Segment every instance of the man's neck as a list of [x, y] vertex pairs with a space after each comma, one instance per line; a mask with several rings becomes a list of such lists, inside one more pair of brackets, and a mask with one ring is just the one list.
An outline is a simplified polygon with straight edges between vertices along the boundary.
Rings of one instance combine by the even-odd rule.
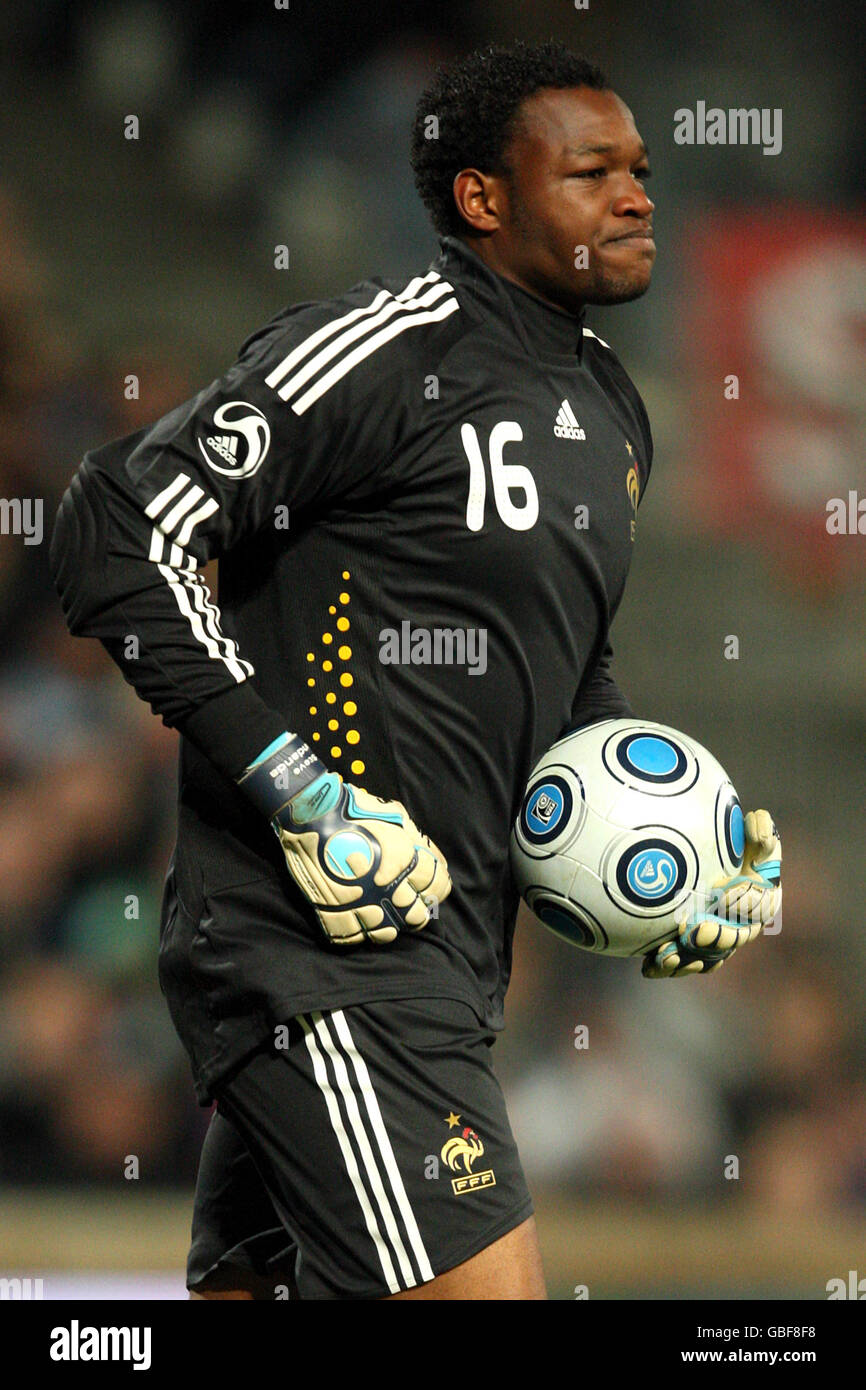
[[543, 298], [491, 263], [488, 257], [479, 254], [472, 243], [456, 237], [449, 240], [469, 258], [479, 263], [498, 280], [501, 290], [505, 293], [536, 349], [541, 354], [571, 355], [579, 351], [583, 330], [583, 311], [576, 314]]
[[554, 312], [562, 314], [574, 319], [583, 317], [584, 309], [582, 305], [576, 308], [566, 306], [549, 298], [525, 282], [518, 273], [499, 256], [489, 240], [480, 239], [476, 242], [462, 237], [454, 237], [458, 242], [481, 261], [493, 273]]

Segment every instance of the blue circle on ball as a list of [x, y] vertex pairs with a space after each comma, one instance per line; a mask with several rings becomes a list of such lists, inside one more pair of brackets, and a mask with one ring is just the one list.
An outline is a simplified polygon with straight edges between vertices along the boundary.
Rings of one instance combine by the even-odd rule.
[[675, 785], [681, 783], [688, 769], [688, 759], [685, 751], [671, 738], [661, 735], [642, 732], [636, 732], [619, 737], [615, 745], [615, 761], [624, 770], [628, 779], [650, 784], [670, 792]]
[[744, 817], [739, 803], [735, 803], [730, 813], [729, 835], [734, 859], [738, 861], [742, 860], [745, 850]]
[[668, 894], [678, 875], [677, 866], [670, 854], [663, 850], [652, 848], [643, 851], [634, 857], [628, 865], [626, 876], [630, 888], [636, 896], [653, 901]]
[[562, 938], [579, 946], [592, 947], [595, 943], [591, 932], [581, 920], [559, 905], [548, 902], [544, 902], [535, 908], [538, 917], [549, 929]]
[[633, 739], [628, 745], [627, 752], [628, 761], [636, 771], [653, 776], [664, 776], [672, 772], [677, 768], [679, 761], [678, 752], [671, 743], [658, 737], [647, 735]]
[[556, 774], [549, 774], [530, 788], [525, 797], [520, 816], [520, 824], [522, 832], [529, 844], [538, 847], [546, 845], [555, 840], [568, 823], [573, 807], [573, 794], [564, 778]]
[[564, 798], [560, 787], [552, 782], [546, 782], [534, 790], [528, 802], [526, 810], [526, 825], [533, 834], [544, 834], [555, 829], [561, 819], [564, 802]]
[[660, 839], [650, 838], [634, 844], [620, 856], [615, 873], [617, 887], [624, 898], [638, 908], [658, 907], [673, 901], [686, 883], [687, 865], [682, 851], [670, 842]]

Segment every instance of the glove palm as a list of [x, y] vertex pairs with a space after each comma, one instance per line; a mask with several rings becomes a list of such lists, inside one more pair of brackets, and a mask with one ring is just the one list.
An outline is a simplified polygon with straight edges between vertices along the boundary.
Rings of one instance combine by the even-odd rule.
[[675, 940], [666, 943], [644, 958], [642, 973], [647, 978], [673, 978], [696, 973], [709, 973], [719, 968], [739, 947], [755, 939], [774, 919], [781, 907], [781, 843], [771, 816], [765, 809], [747, 814], [744, 820], [745, 848], [743, 863], [736, 875], [715, 881], [707, 912], [689, 921]]

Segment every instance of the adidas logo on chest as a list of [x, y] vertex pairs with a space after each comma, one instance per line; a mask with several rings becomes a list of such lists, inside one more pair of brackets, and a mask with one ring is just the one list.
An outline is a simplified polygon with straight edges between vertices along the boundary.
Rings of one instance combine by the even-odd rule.
[[558, 411], [554, 426], [554, 433], [556, 437], [566, 439], [585, 440], [585, 432], [579, 423], [567, 399], [563, 399]]

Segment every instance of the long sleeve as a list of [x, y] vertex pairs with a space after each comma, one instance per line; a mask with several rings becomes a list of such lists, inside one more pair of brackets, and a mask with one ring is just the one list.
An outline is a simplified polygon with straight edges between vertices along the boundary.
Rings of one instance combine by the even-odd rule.
[[570, 729], [576, 729], [601, 719], [633, 717], [633, 712], [626, 697], [620, 689], [611, 670], [613, 653], [609, 639], [593, 672], [578, 692], [572, 708]]
[[[396, 413], [378, 361], [346, 373], [335, 350], [350, 334], [341, 325], [370, 313], [369, 308], [350, 309], [345, 300], [291, 308], [249, 340], [227, 373], [151, 427], [87, 453], [61, 503], [51, 544], [51, 566], [71, 633], [100, 639], [126, 678], [168, 725], [179, 728], [224, 771], [234, 774], [285, 727], [285, 719], [265, 705], [251, 684], [254, 668], [228, 630], [202, 576], [201, 567], [269, 527], [291, 523], [335, 497], [348, 504], [377, 485], [387, 470]], [[316, 381], [313, 366], [326, 370]]]
[[[612, 672], [613, 652], [609, 636], [594, 668], [583, 681], [574, 700], [569, 728], [564, 733], [607, 718], [630, 718], [635, 716], [627, 698], [620, 689]], [[635, 511], [643, 500], [652, 465], [653, 443], [649, 421], [642, 399], [617, 362], [616, 371], [626, 389], [637, 419], [643, 444], [643, 463], [638, 469], [638, 493], [635, 503]]]

